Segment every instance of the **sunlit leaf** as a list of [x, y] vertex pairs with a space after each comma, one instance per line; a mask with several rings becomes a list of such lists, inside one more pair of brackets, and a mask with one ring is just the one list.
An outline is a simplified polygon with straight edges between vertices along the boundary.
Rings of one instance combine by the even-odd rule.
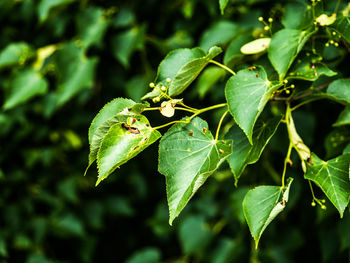
[[177, 123], [166, 132], [160, 142], [159, 149], [159, 172], [165, 175], [168, 201], [170, 215], [169, 222], [171, 225], [173, 220], [177, 217], [198, 189], [206, 180], [232, 152], [232, 141], [215, 141], [210, 131], [206, 122], [198, 117], [196, 117], [189, 123]]
[[282, 29], [273, 35], [269, 48], [268, 53], [268, 57], [274, 67], [279, 74], [280, 79], [284, 78], [289, 68], [292, 64], [294, 60], [303, 47], [310, 37], [314, 32], [310, 30], [304, 31], [293, 29]]
[[282, 85], [278, 83], [271, 83], [267, 78], [265, 70], [261, 67], [258, 67], [254, 70], [245, 69], [240, 71], [229, 79], [226, 85], [225, 94], [229, 109], [236, 122], [247, 136], [250, 143], [253, 144], [252, 139], [253, 129], [256, 121], [263, 110], [272, 93]]
[[311, 164], [308, 164], [306, 174], [304, 175], [305, 179], [311, 180], [318, 185], [337, 209], [339, 211], [340, 217], [343, 217], [343, 213], [349, 202], [350, 198], [350, 185], [349, 176], [350, 154], [346, 154], [342, 155], [330, 160], [326, 161], [321, 160], [317, 155], [313, 153], [311, 159]]
[[96, 184], [97, 185], [103, 180], [107, 178], [118, 167], [137, 155], [161, 137], [161, 134], [156, 130], [151, 127], [147, 118], [141, 115], [131, 115], [130, 117], [136, 119], [131, 124], [118, 122], [110, 127], [108, 131], [102, 140], [97, 156], [97, 162], [99, 175]]
[[248, 55], [251, 54], [257, 54], [262, 52], [268, 49], [271, 39], [272, 38], [260, 38], [247, 43], [241, 47], [241, 53]]
[[345, 108], [340, 114], [337, 120], [333, 125], [333, 126], [338, 127], [336, 126], [350, 125], [350, 106], [349, 106]]
[[32, 54], [31, 48], [26, 43], [22, 42], [17, 42], [19, 43], [12, 43], [5, 47], [0, 53], [0, 69], [18, 64], [23, 64]]
[[245, 197], [243, 201], [243, 209], [245, 216], [247, 222], [251, 233], [255, 241], [256, 249], [262, 234], [266, 228], [272, 221], [277, 215], [283, 211], [288, 201], [289, 196], [290, 186], [293, 180], [294, 179], [290, 178], [287, 186], [283, 189], [279, 186], [259, 186], [248, 192]]

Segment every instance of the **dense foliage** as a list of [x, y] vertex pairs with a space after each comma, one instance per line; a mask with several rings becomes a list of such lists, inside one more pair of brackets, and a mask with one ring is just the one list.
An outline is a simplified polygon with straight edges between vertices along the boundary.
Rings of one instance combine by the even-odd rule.
[[302, 258], [314, 262], [345, 262], [350, 252], [349, 178], [350, 148], [349, 90], [350, 6], [345, 0], [318, 1], [210, 0], [148, 1], [0, 0], [0, 96], [2, 108], [0, 115], [0, 209], [0, 262], [57, 262], [293, 262]]

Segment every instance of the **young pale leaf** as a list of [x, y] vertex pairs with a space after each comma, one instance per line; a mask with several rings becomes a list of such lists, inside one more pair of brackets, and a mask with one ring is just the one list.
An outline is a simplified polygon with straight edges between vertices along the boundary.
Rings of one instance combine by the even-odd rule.
[[99, 175], [96, 184], [97, 185], [111, 174], [118, 167], [137, 155], [150, 145], [160, 138], [162, 134], [150, 127], [148, 119], [140, 114], [135, 116], [136, 121], [131, 124], [123, 123], [118, 122], [110, 127], [107, 133], [103, 138], [97, 156], [97, 162]]
[[48, 83], [45, 78], [42, 77], [40, 73], [36, 71], [31, 69], [16, 72], [10, 82], [8, 87], [9, 91], [8, 96], [7, 95], [3, 107], [5, 111], [12, 108], [27, 101], [37, 95], [42, 95], [46, 93], [48, 88]]
[[268, 57], [271, 63], [276, 70], [279, 74], [280, 79], [283, 79], [289, 68], [298, 54], [302, 49], [304, 45], [310, 37], [314, 32], [310, 30], [304, 31], [293, 29], [282, 29], [273, 35], [268, 51]]
[[346, 125], [350, 125], [350, 106], [349, 106], [345, 108], [340, 114], [337, 120], [337, 121], [332, 125], [336, 127]]
[[330, 16], [326, 15], [327, 14], [322, 14], [316, 18], [316, 22], [321, 26], [327, 26], [333, 24], [336, 20], [336, 13], [335, 13]]
[[350, 199], [350, 183], [349, 176], [350, 172], [349, 168], [350, 162], [350, 154], [344, 154], [328, 161], [324, 161], [319, 158], [316, 154], [312, 153], [311, 162], [307, 167], [307, 171], [304, 176], [306, 180], [307, 179], [312, 181], [318, 185], [337, 209], [340, 214], [340, 216], [342, 219], [344, 211], [348, 204]]
[[91, 145], [92, 139], [93, 136], [98, 127], [104, 123], [106, 121], [122, 111], [126, 109], [135, 105], [135, 102], [129, 99], [121, 98], [116, 98], [110, 102], [105, 105], [95, 117], [92, 122], [89, 129], [89, 134], [88, 136], [90, 145]]
[[160, 142], [159, 149], [159, 165], [158, 169], [166, 178], [167, 195], [170, 215], [169, 221], [170, 225], [179, 214], [198, 189], [206, 180], [232, 152], [232, 141], [215, 141], [211, 133], [208, 129], [208, 124], [203, 120], [196, 116], [190, 123], [178, 123], [172, 126], [164, 135]]
[[168, 117], [172, 117], [175, 113], [175, 108], [176, 104], [183, 101], [182, 99], [176, 99], [174, 100], [164, 101], [161, 103], [160, 112], [162, 115]]
[[235, 184], [237, 187], [238, 180], [245, 168], [248, 164], [252, 164], [258, 161], [265, 147], [276, 131], [281, 121], [281, 117], [276, 117], [264, 120], [259, 119], [255, 125], [252, 139], [253, 145], [250, 144], [246, 136], [242, 130], [236, 125], [231, 128], [224, 138], [228, 139], [233, 140], [233, 149], [232, 153], [227, 160], [234, 175], [235, 179]]
[[23, 63], [31, 56], [32, 52], [30, 48], [26, 43], [22, 42], [17, 42], [19, 43], [12, 43], [10, 44], [0, 52], [0, 69], [14, 65], [21, 63]]
[[209, 62], [212, 59], [222, 52], [221, 48], [215, 46], [211, 48], [206, 56], [193, 60], [184, 65], [178, 72], [171, 83], [169, 90], [169, 96], [175, 96], [181, 94], [197, 77]]
[[275, 91], [282, 85], [280, 83], [274, 84], [268, 81], [265, 70], [261, 67], [257, 67], [256, 70], [250, 70], [246, 69], [239, 71], [236, 75], [231, 77], [228, 81], [225, 88], [225, 94], [229, 109], [236, 122], [247, 136], [250, 143], [253, 143], [252, 139], [253, 129], [257, 119], [263, 110], [271, 95]]
[[290, 178], [287, 186], [283, 189], [278, 186], [259, 186], [249, 191], [246, 195], [242, 203], [243, 207], [244, 214], [250, 230], [251, 234], [255, 241], [255, 245], [257, 249], [260, 238], [262, 234], [266, 228], [278, 214], [282, 212], [286, 205], [288, 201], [290, 186], [293, 180], [294, 179]]
[[262, 52], [268, 49], [271, 39], [272, 38], [261, 38], [252, 41], [242, 46], [240, 50], [241, 52], [242, 53], [247, 55], [252, 54], [257, 54]]
[[313, 63], [311, 57], [305, 57], [299, 61], [296, 61], [293, 65], [287, 78], [288, 79], [300, 79], [309, 81], [313, 81], [317, 80], [320, 76], [324, 75], [329, 77], [337, 75], [337, 72], [334, 71], [328, 68], [326, 64], [319, 62]]
[[340, 16], [330, 27], [336, 31], [349, 43], [350, 43], [350, 16], [348, 16], [340, 15]]

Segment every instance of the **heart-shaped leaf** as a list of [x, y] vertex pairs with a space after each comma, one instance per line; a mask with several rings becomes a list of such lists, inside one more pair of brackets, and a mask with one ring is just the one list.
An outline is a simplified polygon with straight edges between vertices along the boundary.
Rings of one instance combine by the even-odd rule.
[[350, 106], [349, 106], [345, 108], [340, 114], [337, 120], [337, 121], [332, 125], [336, 127], [346, 125], [350, 125]]
[[253, 145], [250, 144], [245, 134], [237, 125], [233, 126], [225, 136], [225, 138], [233, 140], [233, 149], [232, 153], [227, 160], [233, 173], [235, 178], [235, 183], [237, 187], [238, 180], [245, 168], [248, 164], [252, 164], [258, 161], [265, 147], [276, 131], [278, 127], [281, 120], [281, 116], [268, 119], [264, 120], [259, 119], [256, 124], [254, 129], [252, 141], [253, 141]]
[[130, 124], [123, 122], [118, 122], [110, 127], [107, 133], [103, 138], [97, 155], [97, 161], [99, 176], [96, 185], [97, 185], [121, 165], [137, 155], [142, 151], [161, 137], [161, 134], [150, 126], [147, 118], [141, 115], [136, 115], [134, 120]]
[[[158, 68], [158, 72], [156, 82], [158, 82], [157, 87], [143, 97], [142, 96], [142, 100], [155, 98], [160, 95], [159, 89], [161, 88], [161, 85], [169, 86], [169, 96], [175, 96], [181, 94], [197, 77], [209, 62], [209, 61], [222, 52], [222, 49], [214, 46], [209, 51], [207, 54], [200, 48], [186, 49], [181, 49], [175, 50], [169, 53], [166, 57], [160, 64]], [[171, 83], [167, 83], [167, 79], [171, 79]]]
[[305, 179], [311, 180], [318, 185], [337, 209], [340, 213], [340, 217], [343, 217], [343, 213], [349, 202], [350, 198], [350, 182], [349, 178], [350, 172], [349, 168], [350, 162], [350, 154], [344, 154], [328, 161], [324, 161], [319, 158], [316, 154], [312, 153], [311, 164], [308, 164], [306, 174], [304, 175]]
[[253, 128], [257, 119], [263, 110], [273, 92], [277, 90], [282, 84], [278, 83], [271, 83], [267, 78], [265, 70], [261, 67], [257, 67], [255, 70], [247, 69], [242, 70], [228, 80], [225, 89], [225, 94], [229, 110], [237, 123], [247, 136], [250, 143], [253, 144], [252, 138]]
[[345, 15], [347, 16], [341, 14], [336, 20], [330, 27], [336, 31], [349, 43], [350, 43], [350, 17], [349, 15]]
[[337, 72], [334, 71], [328, 68], [327, 65], [318, 61], [318, 62], [313, 63], [313, 59], [315, 59], [311, 56], [306, 56], [302, 59], [294, 62], [294, 63], [287, 78], [288, 79], [300, 79], [310, 81], [314, 81], [318, 79], [321, 75], [329, 76], [329, 77], [337, 75]]
[[168, 201], [170, 215], [169, 222], [171, 224], [198, 189], [206, 180], [232, 152], [232, 141], [215, 141], [211, 133], [208, 129], [208, 124], [203, 120], [196, 116], [190, 123], [178, 123], [172, 126], [164, 135], [160, 142], [159, 149], [159, 172], [165, 175]]
[[282, 29], [273, 35], [272, 39], [269, 46], [268, 55], [270, 61], [273, 66], [279, 74], [280, 79], [283, 79], [289, 68], [292, 64], [294, 60], [314, 31], [308, 30], [309, 31], [304, 31], [293, 29]]
[[251, 234], [255, 241], [256, 249], [262, 234], [266, 228], [277, 215], [282, 212], [288, 202], [290, 186], [293, 180], [294, 179], [290, 178], [287, 186], [283, 189], [279, 186], [259, 186], [249, 191], [246, 195], [242, 203], [243, 207], [244, 214], [250, 230]]

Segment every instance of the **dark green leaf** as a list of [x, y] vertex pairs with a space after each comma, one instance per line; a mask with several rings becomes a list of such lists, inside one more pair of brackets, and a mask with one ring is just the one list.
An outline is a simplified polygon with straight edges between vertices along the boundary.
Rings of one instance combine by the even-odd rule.
[[44, 22], [48, 17], [51, 10], [54, 8], [68, 4], [73, 2], [77, 0], [41, 0], [38, 7], [38, 13], [40, 22]]
[[345, 108], [340, 114], [337, 120], [337, 121], [332, 125], [336, 127], [346, 125], [350, 125], [350, 106], [349, 106]]
[[299, 1], [301, 2], [296, 2], [288, 3], [285, 7], [285, 12], [282, 20], [282, 24], [283, 24], [285, 28], [294, 29], [303, 29], [311, 25], [313, 21], [312, 10], [306, 2], [305, 2]]
[[345, 16], [340, 14], [340, 17], [336, 19], [336, 20], [330, 27], [334, 29], [336, 31], [349, 43], [350, 43], [350, 16]]
[[227, 65], [234, 65], [232, 64], [245, 56], [241, 53], [240, 49], [243, 45], [253, 40], [252, 36], [245, 34], [241, 34], [243, 35], [240, 35], [236, 38], [234, 38], [227, 48], [224, 58], [224, 64]]
[[202, 99], [215, 84], [226, 75], [226, 71], [218, 67], [214, 67], [209, 67], [205, 69], [198, 79], [198, 89], [199, 97]]
[[72, 43], [67, 43], [59, 50], [54, 53], [53, 58], [56, 68], [58, 76], [57, 99], [57, 106], [61, 106], [82, 90], [86, 88], [90, 88], [94, 85], [94, 80], [95, 70], [98, 60], [96, 57], [90, 59], [85, 56], [83, 49], [79, 48], [76, 44]]
[[326, 95], [330, 98], [333, 99], [342, 103], [349, 104], [350, 102], [350, 79], [338, 79], [334, 81], [329, 85]]
[[158, 248], [149, 247], [148, 248], [144, 248], [141, 250], [136, 251], [124, 262], [127, 263], [157, 263], [161, 261], [161, 253]]
[[212, 46], [219, 45], [224, 45], [228, 43], [233, 37], [237, 35], [238, 31], [238, 27], [235, 23], [228, 21], [221, 21], [214, 24], [208, 29], [204, 32], [201, 38], [199, 45], [204, 51], [208, 51]]
[[189, 123], [177, 123], [169, 129], [160, 142], [159, 149], [159, 172], [165, 175], [166, 179], [167, 195], [170, 215], [169, 222], [171, 224], [198, 189], [206, 180], [232, 152], [232, 141], [215, 141], [210, 131], [206, 122], [198, 117], [196, 117]]
[[19, 43], [14, 43], [10, 44], [0, 52], [0, 69], [18, 64], [24, 64], [24, 63], [32, 54], [31, 48], [25, 43], [23, 42], [17, 42]]
[[135, 22], [135, 16], [132, 10], [131, 10], [127, 8], [122, 8], [119, 12], [115, 18], [112, 22], [112, 25], [117, 28], [121, 28], [129, 26], [132, 26]]
[[101, 43], [109, 21], [105, 17], [102, 9], [90, 7], [83, 10], [77, 17], [77, 27], [79, 36], [82, 41], [85, 48], [87, 48], [93, 45], [97, 44], [97, 45]]
[[243, 209], [245, 216], [247, 222], [251, 233], [255, 241], [255, 245], [257, 249], [260, 238], [262, 234], [266, 228], [277, 215], [282, 212], [286, 205], [288, 201], [290, 186], [293, 180], [294, 179], [290, 178], [287, 186], [283, 189], [279, 186], [259, 186], [248, 192], [243, 201]]
[[237, 187], [238, 180], [245, 168], [248, 164], [252, 164], [258, 161], [265, 147], [276, 131], [278, 127], [282, 117], [275, 117], [275, 118], [263, 120], [259, 119], [255, 125], [252, 139], [253, 145], [250, 144], [247, 137], [241, 129], [236, 125], [231, 128], [224, 138], [228, 139], [233, 140], [233, 149], [232, 153], [227, 160], [233, 173], [235, 178], [235, 183]]
[[252, 139], [253, 129], [256, 121], [270, 98], [271, 94], [282, 85], [278, 83], [274, 84], [268, 81], [265, 70], [261, 67], [257, 67], [256, 70], [252, 70], [245, 69], [240, 71], [234, 76], [229, 79], [226, 85], [225, 94], [229, 109], [236, 122], [247, 136], [250, 143], [253, 143]]
[[134, 27], [127, 30], [116, 35], [112, 39], [112, 45], [114, 57], [125, 67], [128, 68], [129, 66], [129, 61], [133, 53], [138, 49], [142, 49], [143, 43], [144, 43], [145, 31], [146, 28], [144, 26], [140, 27]]
[[308, 164], [307, 171], [304, 176], [306, 180], [307, 179], [312, 181], [318, 185], [337, 209], [340, 213], [340, 217], [343, 217], [343, 213], [349, 202], [350, 196], [350, 185], [349, 176], [350, 154], [345, 154], [337, 157], [328, 161], [323, 161], [317, 156], [313, 153], [312, 155], [311, 162], [313, 164]]
[[314, 57], [310, 56], [306, 56], [299, 60], [294, 62], [293, 66], [291, 67], [290, 72], [287, 78], [290, 79], [301, 79], [310, 81], [314, 81], [318, 79], [321, 75], [329, 76], [329, 77], [337, 75], [337, 72], [335, 72], [328, 68], [326, 64], [316, 61], [318, 62], [313, 62]]
[[35, 96], [42, 95], [46, 93], [48, 88], [48, 84], [45, 78], [42, 77], [39, 72], [31, 69], [27, 69], [25, 70], [16, 72], [10, 82], [8, 88], [8, 97], [7, 95], [3, 107], [5, 111], [12, 108], [29, 100]]
[[314, 32], [310, 30], [304, 31], [293, 29], [282, 29], [273, 35], [271, 42], [269, 47], [268, 54], [269, 59], [276, 70], [279, 74], [280, 79], [283, 79], [294, 60], [303, 47], [310, 37]]
[[161, 137], [161, 134], [150, 126], [147, 118], [141, 115], [132, 115], [128, 118], [134, 119], [135, 117], [136, 121], [129, 124], [118, 122], [110, 127], [110, 128], [102, 140], [97, 156], [97, 162], [99, 174], [96, 184], [97, 185], [103, 180], [107, 178], [118, 167], [137, 155]]

